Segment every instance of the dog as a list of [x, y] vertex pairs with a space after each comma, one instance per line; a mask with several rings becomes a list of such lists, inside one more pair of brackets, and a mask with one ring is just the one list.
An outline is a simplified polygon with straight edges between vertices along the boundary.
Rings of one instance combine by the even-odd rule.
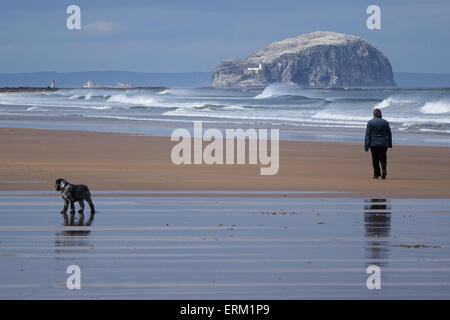
[[61, 213], [64, 214], [66, 213], [70, 203], [70, 213], [73, 214], [75, 213], [75, 208], [74, 203], [79, 202], [80, 209], [78, 211], [79, 214], [83, 214], [84, 208], [84, 200], [90, 205], [91, 215], [95, 214], [95, 210], [94, 205], [92, 202], [90, 192], [88, 187], [84, 185], [76, 185], [69, 183], [66, 179], [58, 178], [55, 183], [55, 187], [56, 191], [60, 192], [62, 197], [64, 201], [64, 207]]

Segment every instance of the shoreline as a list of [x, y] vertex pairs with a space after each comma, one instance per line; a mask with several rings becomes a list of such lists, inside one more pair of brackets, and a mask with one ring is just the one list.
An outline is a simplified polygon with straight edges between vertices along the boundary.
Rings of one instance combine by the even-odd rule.
[[[211, 119], [157, 119], [141, 121], [113, 119], [104, 119], [88, 118], [81, 120], [53, 119], [44, 121], [40, 118], [32, 118], [28, 119], [20, 119], [0, 120], [0, 128], [41, 130], [86, 132], [158, 137], [170, 137], [174, 129], [185, 128], [193, 134], [193, 121], [201, 121], [205, 131], [209, 128], [216, 128], [221, 130], [243, 128], [264, 129], [271, 128], [280, 130], [280, 141], [309, 142], [350, 143], [362, 144], [364, 137], [365, 127], [358, 128], [354, 127], [328, 127], [301, 125], [277, 125], [241, 123], [236, 123]], [[446, 133], [429, 131], [407, 132], [392, 128], [393, 132], [394, 146], [425, 146], [450, 147], [450, 136]]]
[[[140, 191], [151, 190], [168, 191], [211, 190], [234, 190], [238, 194], [239, 190], [270, 191], [319, 191], [316, 195], [306, 194], [306, 196], [332, 197], [401, 198], [450, 198], [450, 148], [427, 146], [396, 146], [388, 151], [388, 180], [372, 180], [370, 153], [364, 153], [360, 144], [339, 142], [320, 142], [280, 141], [280, 163], [279, 174], [272, 176], [259, 176], [259, 165], [173, 165], [170, 159], [170, 152], [175, 143], [167, 137], [146, 136], [101, 132], [0, 128], [0, 148], [2, 152], [0, 159], [0, 190], [44, 190], [53, 191], [54, 181], [61, 176], [76, 184], [82, 183], [89, 186], [94, 194], [96, 190]], [[286, 196], [305, 196], [291, 194]], [[322, 192], [333, 192], [326, 195]]]

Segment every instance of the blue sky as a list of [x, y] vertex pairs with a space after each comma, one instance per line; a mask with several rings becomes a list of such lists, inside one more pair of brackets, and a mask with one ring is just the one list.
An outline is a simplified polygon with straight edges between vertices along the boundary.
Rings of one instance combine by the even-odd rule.
[[[0, 73], [50, 71], [120, 70], [146, 72], [174, 72], [209, 71], [221, 60], [232, 57], [244, 57], [271, 42], [319, 30], [335, 31], [360, 36], [372, 43], [389, 57], [395, 71], [442, 73], [450, 73], [450, 0], [369, 0], [332, 1], [328, 0], [270, 0], [239, 0], [194, 0], [136, 1], [102, 0], [76, 1], [54, 0], [25, 1], [17, 0], [2, 3], [0, 14]], [[368, 30], [366, 26], [366, 7], [372, 4], [381, 6], [382, 30]], [[81, 11], [81, 30], [67, 30], [66, 25], [66, 7], [72, 4], [80, 5]]]

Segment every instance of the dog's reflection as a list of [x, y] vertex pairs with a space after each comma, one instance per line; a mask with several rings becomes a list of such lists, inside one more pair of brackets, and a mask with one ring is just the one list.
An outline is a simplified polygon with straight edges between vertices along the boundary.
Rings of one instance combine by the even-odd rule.
[[[85, 247], [89, 245], [88, 241], [88, 237], [91, 231], [89, 227], [93, 224], [94, 219], [94, 215], [90, 215], [88, 220], [86, 222], [84, 214], [79, 214], [78, 219], [75, 219], [75, 214], [68, 215], [64, 213], [60, 215], [63, 217], [63, 226], [68, 228], [56, 233], [55, 242], [55, 247]], [[57, 252], [61, 252], [59, 249]]]
[[366, 256], [368, 260], [368, 264], [374, 264], [380, 266], [385, 265], [389, 254], [388, 239], [390, 235], [391, 223], [391, 216], [390, 207], [387, 203], [386, 199], [372, 199], [365, 202], [367, 203], [364, 207], [365, 236], [370, 239], [367, 243], [366, 250]]
[[[61, 214], [63, 217], [63, 226], [91, 226], [94, 220], [95, 215], [90, 215], [89, 219], [88, 219], [85, 224], [85, 218], [84, 214], [79, 214], [79, 217], [76, 221], [75, 216], [75, 214], [72, 214], [68, 215], [64, 213], [65, 214]], [[87, 235], [91, 232], [88, 230], [77, 229], [75, 230], [65, 230], [61, 232], [67, 232], [63, 235]]]

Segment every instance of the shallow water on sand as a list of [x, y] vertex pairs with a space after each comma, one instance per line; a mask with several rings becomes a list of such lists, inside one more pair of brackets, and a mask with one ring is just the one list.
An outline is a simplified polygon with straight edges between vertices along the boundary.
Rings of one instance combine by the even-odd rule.
[[[19, 192], [0, 193], [0, 298], [5, 299], [92, 299], [103, 298], [144, 299], [271, 299], [336, 298], [341, 299], [450, 298], [450, 199], [369, 199], [347, 198], [309, 198], [257, 197], [249, 193], [238, 198], [216, 194], [208, 197], [192, 196], [115, 196], [94, 198], [98, 213], [92, 218], [87, 211], [83, 218], [60, 215], [62, 201], [57, 197], [36, 196]], [[81, 269], [81, 290], [66, 289], [66, 267], [77, 264]], [[368, 290], [366, 267], [374, 264], [381, 268], [381, 289]]]

